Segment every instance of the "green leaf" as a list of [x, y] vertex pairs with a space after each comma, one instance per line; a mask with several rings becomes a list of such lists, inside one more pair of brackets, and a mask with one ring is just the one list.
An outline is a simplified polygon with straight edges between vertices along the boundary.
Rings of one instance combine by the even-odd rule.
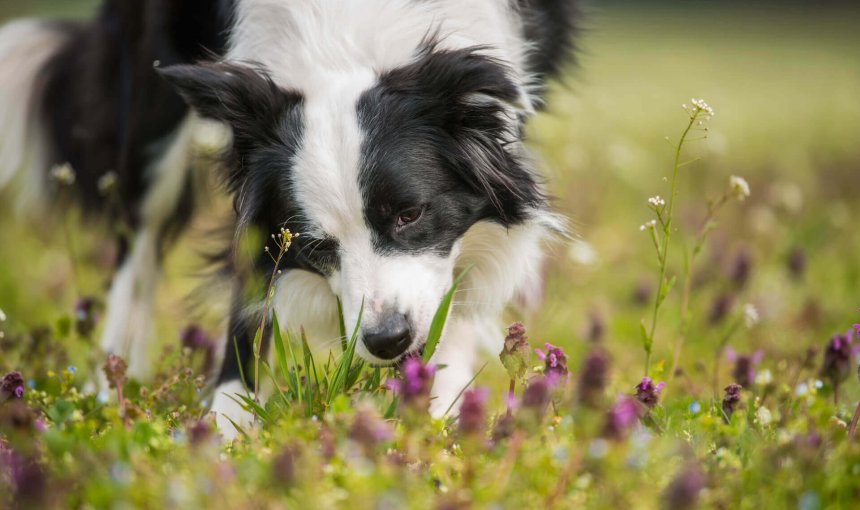
[[640, 334], [643, 346], [646, 352], [650, 353], [651, 349], [652, 341], [645, 325], [644, 320], [640, 322]]
[[460, 283], [472, 266], [467, 267], [457, 276], [448, 292], [446, 293], [437, 309], [430, 326], [426, 343], [424, 349], [423, 358], [424, 362], [428, 362], [434, 354], [443, 331], [454, 295]]

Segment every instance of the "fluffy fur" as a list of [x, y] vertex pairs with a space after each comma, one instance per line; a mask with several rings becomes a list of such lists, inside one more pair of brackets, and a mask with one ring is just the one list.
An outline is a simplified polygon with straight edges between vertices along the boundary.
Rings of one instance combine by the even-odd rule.
[[[262, 239], [284, 227], [301, 234], [283, 260], [272, 308], [280, 323], [291, 328], [304, 327], [321, 348], [337, 345], [337, 299], [341, 301], [348, 331], [355, 327], [361, 313], [359, 355], [374, 364], [390, 364], [421, 348], [437, 305], [459, 271], [472, 267], [458, 294], [435, 361], [449, 365], [437, 378], [433, 411], [440, 414], [471, 377], [479, 345], [498, 352], [502, 338], [500, 316], [508, 303], [538, 300], [544, 241], [563, 230], [563, 222], [551, 212], [539, 178], [522, 143], [523, 125], [540, 104], [546, 80], [559, 72], [570, 53], [575, 12], [569, 0], [353, 0], [241, 0], [216, 2], [211, 19], [193, 19], [197, 2], [174, 4], [151, 0], [131, 12], [123, 2], [108, 2], [100, 18], [68, 41], [51, 42], [58, 56], [42, 66], [50, 88], [90, 62], [113, 62], [88, 75], [109, 100], [98, 108], [120, 120], [118, 140], [101, 140], [106, 121], [89, 130], [94, 135], [83, 142], [66, 131], [81, 123], [88, 93], [73, 87], [67, 106], [45, 95], [40, 104], [50, 113], [45, 122], [56, 161], [69, 160], [89, 173], [100, 159], [116, 159], [124, 214], [138, 232], [112, 287], [104, 346], [134, 357], [130, 366], [145, 367], [140, 330], [128, 327], [131, 318], [147, 316], [166, 227], [185, 214], [189, 145], [196, 122], [170, 89], [172, 85], [201, 116], [228, 124], [234, 137], [225, 155], [227, 184], [234, 197], [237, 231], [225, 261], [235, 289], [223, 363], [212, 408], [229, 437], [236, 433], [226, 424], [248, 422], [230, 396], [243, 389], [240, 374], [250, 361], [252, 339], [261, 319], [266, 277], [275, 268], [262, 243], [248, 246], [249, 240]], [[126, 59], [122, 43], [106, 55], [87, 40], [111, 35], [112, 21], [131, 26], [148, 36], [131, 40], [145, 57]], [[213, 61], [193, 64], [205, 49], [221, 56]], [[155, 84], [150, 58], [159, 61], [160, 86]], [[22, 94], [36, 83], [30, 77], [15, 91]], [[153, 98], [142, 93], [151, 84]]]

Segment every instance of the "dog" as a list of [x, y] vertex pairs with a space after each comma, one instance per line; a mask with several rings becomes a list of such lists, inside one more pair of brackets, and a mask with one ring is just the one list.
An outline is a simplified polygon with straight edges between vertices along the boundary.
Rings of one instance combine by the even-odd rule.
[[[553, 212], [541, 179], [523, 141], [524, 124], [541, 106], [548, 81], [558, 76], [571, 57], [578, 11], [570, 0], [164, 0], [107, 0], [93, 22], [75, 23], [18, 21], [0, 30], [0, 118], [5, 134], [0, 151], [0, 185], [18, 181], [21, 198], [31, 204], [51, 198], [48, 168], [68, 162], [77, 174], [76, 187], [86, 210], [103, 211], [106, 206], [97, 193], [100, 175], [115, 172], [120, 206], [117, 212], [134, 234], [120, 240], [121, 258], [108, 295], [102, 349], [128, 357], [131, 376], [144, 374], [152, 301], [162, 254], [190, 217], [195, 192], [189, 172], [194, 134], [203, 118], [226, 124], [233, 134], [224, 156], [225, 178], [235, 206], [235, 233], [224, 258], [233, 289], [229, 323], [212, 405], [221, 433], [230, 438], [251, 419], [233, 397], [246, 390], [255, 333], [262, 323], [268, 338], [274, 313], [284, 330], [303, 330], [322, 347], [340, 345], [339, 312], [348, 331], [358, 328], [357, 354], [369, 363], [384, 367], [422, 349], [436, 308], [459, 272], [469, 269], [460, 285], [433, 362], [446, 366], [434, 383], [431, 413], [441, 415], [472, 378], [479, 348], [500, 352], [503, 310], [512, 302], [527, 306], [540, 298], [545, 243], [566, 231], [563, 217]], [[277, 264], [270, 235], [283, 229], [299, 234]], [[275, 275], [270, 306], [266, 306], [270, 275]]]

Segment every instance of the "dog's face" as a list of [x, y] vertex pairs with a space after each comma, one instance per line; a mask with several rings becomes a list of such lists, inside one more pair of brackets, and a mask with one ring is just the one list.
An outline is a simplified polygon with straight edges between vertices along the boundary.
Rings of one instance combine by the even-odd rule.
[[240, 228], [252, 225], [272, 231], [285, 226], [298, 235], [285, 260], [288, 266], [312, 271], [325, 277], [340, 300], [348, 332], [360, 321], [358, 354], [372, 363], [387, 364], [422, 347], [438, 304], [450, 286], [458, 263], [458, 243], [473, 224], [485, 220], [508, 225], [523, 221], [542, 200], [534, 179], [518, 158], [520, 120], [515, 112], [520, 93], [501, 64], [471, 51], [434, 52], [428, 48], [410, 65], [379, 74], [369, 73], [336, 78], [314, 90], [292, 90], [280, 87], [264, 75], [247, 67], [222, 64], [174, 67], [161, 71], [202, 115], [231, 124], [234, 137], [229, 182], [234, 193]]

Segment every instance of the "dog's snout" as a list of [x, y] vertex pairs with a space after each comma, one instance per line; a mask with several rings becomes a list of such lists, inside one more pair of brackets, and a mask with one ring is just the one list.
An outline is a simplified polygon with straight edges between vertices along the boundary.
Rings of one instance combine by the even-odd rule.
[[383, 319], [376, 327], [366, 329], [363, 333], [364, 343], [370, 353], [379, 358], [386, 360], [392, 360], [404, 353], [410, 346], [412, 338], [412, 331], [406, 315], [395, 312], [386, 314]]

